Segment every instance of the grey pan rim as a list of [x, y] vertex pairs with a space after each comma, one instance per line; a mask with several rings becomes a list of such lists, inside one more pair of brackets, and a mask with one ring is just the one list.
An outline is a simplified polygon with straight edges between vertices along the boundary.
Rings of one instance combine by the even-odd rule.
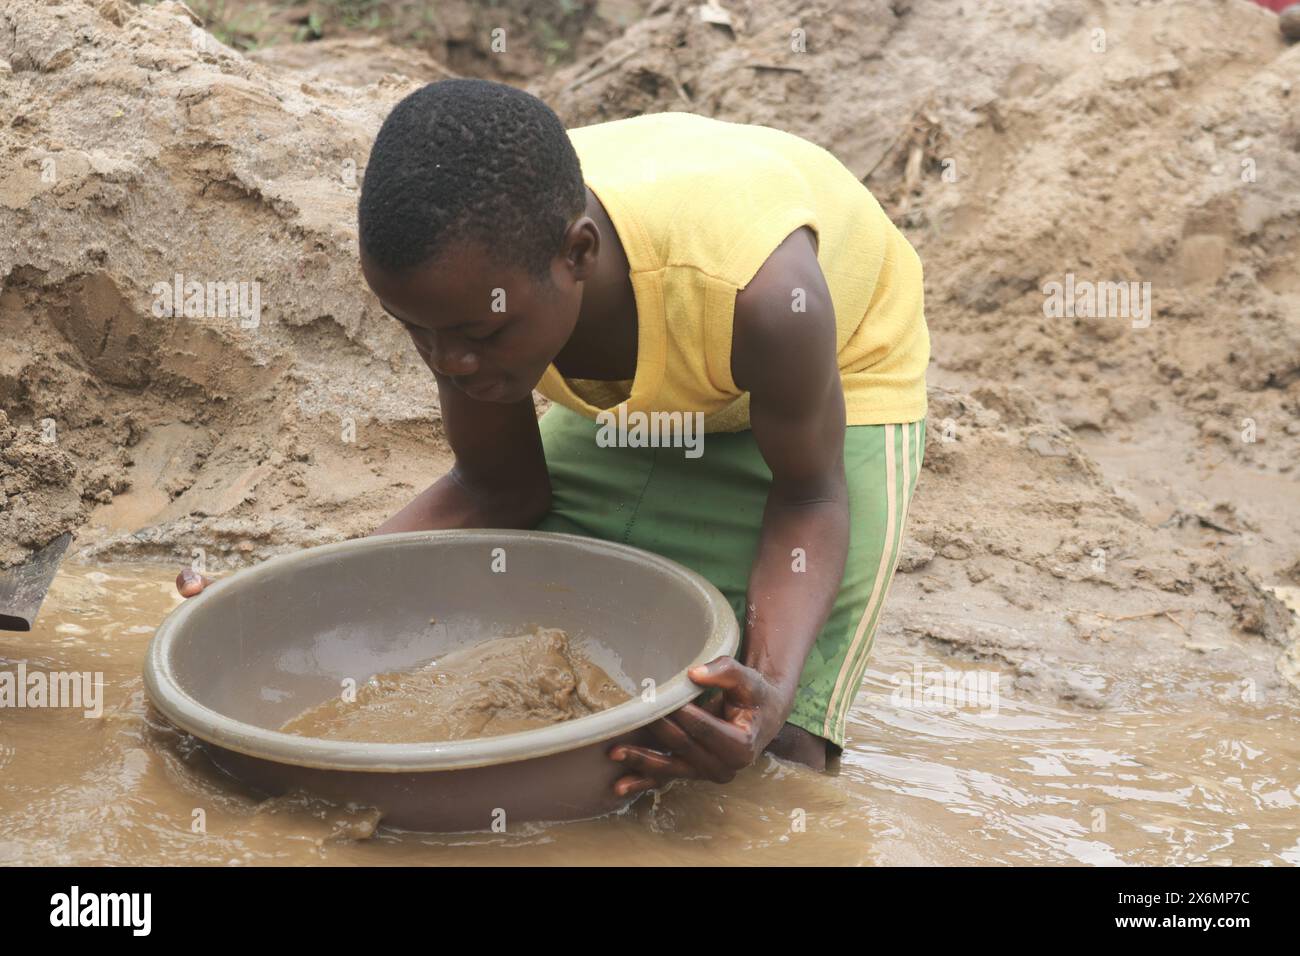
[[[181, 729], [206, 742], [247, 756], [307, 768], [326, 770], [411, 773], [483, 767], [542, 757], [609, 740], [647, 725], [688, 703], [705, 689], [691, 681], [685, 670], [721, 656], [734, 654], [739, 642], [738, 627], [730, 606], [714, 585], [702, 576], [666, 558], [625, 545], [576, 535], [547, 532], [486, 529], [406, 532], [337, 542], [275, 557], [216, 582], [172, 611], [155, 632], [145, 659], [144, 680], [147, 695], [159, 712]], [[185, 631], [189, 618], [209, 603], [241, 588], [255, 576], [291, 570], [332, 554], [350, 554], [415, 546], [432, 541], [451, 543], [479, 540], [553, 542], [661, 568], [706, 599], [716, 623], [699, 656], [657, 689], [652, 703], [638, 697], [605, 711], [539, 729], [491, 737], [432, 743], [368, 743], [320, 739], [274, 731], [228, 717], [200, 703], [182, 687], [171, 665], [171, 651]]]

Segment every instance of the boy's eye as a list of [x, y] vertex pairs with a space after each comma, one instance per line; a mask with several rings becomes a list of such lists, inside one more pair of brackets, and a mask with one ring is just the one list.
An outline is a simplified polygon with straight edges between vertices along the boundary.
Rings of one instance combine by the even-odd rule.
[[471, 341], [480, 342], [489, 341], [497, 337], [503, 329], [504, 325], [498, 327], [494, 330], [486, 334], [470, 335], [464, 336]]

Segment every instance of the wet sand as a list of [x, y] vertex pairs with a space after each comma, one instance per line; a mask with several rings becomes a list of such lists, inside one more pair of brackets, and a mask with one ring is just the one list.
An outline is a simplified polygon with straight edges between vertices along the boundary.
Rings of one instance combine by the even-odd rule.
[[285, 723], [280, 730], [308, 737], [382, 743], [453, 741], [534, 730], [608, 709], [632, 698], [610, 675], [587, 658], [562, 630], [540, 627], [534, 633], [501, 638], [450, 652], [420, 667], [374, 675], [349, 700], [339, 696], [313, 706]]
[[1016, 693], [1013, 673], [1000, 674], [995, 708], [915, 690], [941, 670], [972, 675], [969, 688], [990, 687], [995, 670], [938, 656], [927, 641], [908, 641], [897, 628], [885, 627], [849, 720], [849, 743], [835, 774], [820, 774], [766, 757], [727, 786], [685, 781], [635, 803], [626, 814], [582, 823], [521, 825], [504, 834], [427, 835], [376, 828], [372, 812], [294, 796], [262, 801], [212, 767], [192, 738], [171, 729], [145, 702], [139, 669], [153, 628], [175, 603], [171, 566], [68, 566], [60, 574], [32, 634], [0, 633], [0, 667], [103, 672], [103, 717], [87, 718], [81, 710], [0, 709], [0, 864], [742, 864], [1300, 864], [1299, 709], [1285, 697], [1246, 699], [1234, 674], [1162, 673], [1113, 689], [1115, 704], [1104, 712], [1038, 704]]

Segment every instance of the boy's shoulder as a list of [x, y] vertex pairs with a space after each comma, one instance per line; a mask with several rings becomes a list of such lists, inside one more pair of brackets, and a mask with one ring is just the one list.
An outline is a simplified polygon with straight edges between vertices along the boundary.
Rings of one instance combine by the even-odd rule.
[[762, 220], [773, 219], [792, 222], [791, 229], [815, 216], [816, 199], [809, 169], [785, 139], [805, 142], [770, 128], [736, 124], [688, 113], [676, 112], [639, 116], [569, 131], [580, 160], [584, 179], [611, 216], [636, 269], [688, 266], [742, 285], [759, 263], [737, 260], [736, 250], [747, 235], [766, 234]]

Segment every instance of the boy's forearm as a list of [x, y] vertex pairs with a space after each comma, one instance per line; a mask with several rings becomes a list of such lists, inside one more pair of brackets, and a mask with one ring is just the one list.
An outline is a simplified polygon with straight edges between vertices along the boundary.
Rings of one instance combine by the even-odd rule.
[[747, 600], [745, 665], [759, 671], [780, 690], [787, 704], [792, 707], [805, 660], [829, 617], [842, 581], [848, 549], [848, 508], [846, 492], [841, 484], [831, 498], [803, 503], [787, 503], [770, 496], [765, 509], [762, 534], [749, 583]]
[[454, 469], [418, 495], [398, 512], [373, 531], [372, 536], [406, 531], [466, 528], [533, 528], [547, 512], [550, 506], [550, 484], [539, 483], [535, 486], [489, 489], [469, 483]]

